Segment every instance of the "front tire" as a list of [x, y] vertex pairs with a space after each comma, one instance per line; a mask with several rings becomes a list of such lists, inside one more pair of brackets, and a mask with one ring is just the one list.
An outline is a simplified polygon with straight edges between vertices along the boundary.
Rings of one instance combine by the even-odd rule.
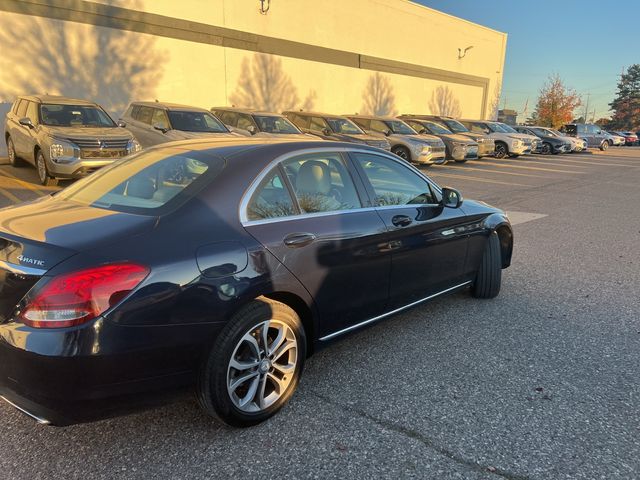
[[411, 162], [411, 154], [409, 150], [406, 147], [402, 146], [396, 146], [391, 149], [391, 152], [408, 162]]
[[509, 155], [509, 152], [506, 144], [501, 142], [497, 142], [495, 145], [495, 157], [499, 159], [503, 159]]
[[44, 186], [56, 186], [59, 181], [55, 178], [51, 177], [49, 173], [44, 155], [41, 150], [38, 150], [36, 154], [36, 168], [40, 182]]
[[603, 141], [600, 146], [600, 150], [602, 151], [606, 151], [608, 149], [609, 145], [608, 141]]
[[553, 153], [552, 145], [548, 142], [544, 142], [542, 146], [542, 154], [547, 155], [549, 155]]
[[228, 323], [213, 344], [201, 372], [198, 387], [198, 397], [203, 410], [231, 426], [244, 427], [255, 425], [268, 419], [280, 410], [292, 396], [299, 382], [306, 355], [306, 336], [300, 319], [294, 310], [282, 303], [262, 297], [242, 308]]
[[502, 258], [501, 259], [500, 241], [497, 232], [493, 231], [489, 237], [482, 260], [473, 285], [471, 292], [474, 297], [479, 298], [488, 299], [496, 297], [499, 293], [501, 286]]

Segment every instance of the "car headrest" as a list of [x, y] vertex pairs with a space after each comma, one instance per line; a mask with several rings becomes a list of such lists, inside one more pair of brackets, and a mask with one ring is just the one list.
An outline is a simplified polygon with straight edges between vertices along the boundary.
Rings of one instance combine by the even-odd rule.
[[316, 160], [310, 160], [301, 165], [296, 181], [296, 188], [298, 193], [315, 194], [328, 194], [331, 189], [331, 175], [329, 167], [323, 162]]

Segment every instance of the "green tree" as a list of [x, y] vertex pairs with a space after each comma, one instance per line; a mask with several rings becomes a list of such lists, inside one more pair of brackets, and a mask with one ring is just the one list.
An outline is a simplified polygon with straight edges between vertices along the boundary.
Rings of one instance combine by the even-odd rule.
[[627, 69], [618, 83], [616, 96], [609, 106], [614, 111], [611, 124], [615, 128], [623, 130], [631, 130], [640, 127], [640, 64], [634, 64]]
[[532, 115], [532, 118], [536, 118], [539, 125], [548, 127], [557, 128], [571, 121], [575, 109], [581, 104], [581, 100], [574, 90], [566, 86], [558, 74], [550, 75], [540, 91], [535, 110]]

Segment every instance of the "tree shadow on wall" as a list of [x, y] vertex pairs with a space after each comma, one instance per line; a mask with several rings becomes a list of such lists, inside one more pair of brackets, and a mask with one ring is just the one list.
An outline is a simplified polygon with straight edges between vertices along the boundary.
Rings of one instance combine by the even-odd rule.
[[232, 104], [239, 107], [253, 108], [273, 112], [281, 112], [285, 110], [294, 109], [312, 110], [316, 99], [316, 92], [312, 89], [301, 104], [297, 89], [289, 76], [283, 70], [281, 60], [274, 56], [261, 53], [255, 53], [251, 60], [246, 57], [242, 60], [240, 76], [235, 91], [230, 95], [229, 99]]
[[493, 96], [490, 103], [489, 108], [490, 119], [494, 121], [498, 119], [499, 104], [501, 95], [501, 82], [497, 82], [495, 86]]
[[438, 86], [432, 93], [431, 99], [429, 102], [429, 108], [432, 114], [457, 118], [462, 115], [462, 111], [459, 100], [457, 98], [448, 86]]
[[365, 90], [362, 96], [363, 100], [362, 113], [368, 115], [395, 116], [397, 112], [395, 104], [395, 96], [393, 87], [389, 79], [377, 72], [369, 76]]
[[[5, 67], [0, 70], [0, 99], [11, 100], [18, 94], [57, 94], [95, 101], [112, 113], [119, 115], [131, 100], [155, 98], [155, 91], [163, 72], [163, 65], [167, 60], [167, 53], [155, 49], [156, 38], [152, 36], [116, 29], [63, 21], [45, 19], [24, 15], [16, 15], [17, 21], [6, 22], [0, 30], [0, 43], [3, 47], [0, 61]], [[141, 9], [141, 2], [134, 2], [133, 8]]]

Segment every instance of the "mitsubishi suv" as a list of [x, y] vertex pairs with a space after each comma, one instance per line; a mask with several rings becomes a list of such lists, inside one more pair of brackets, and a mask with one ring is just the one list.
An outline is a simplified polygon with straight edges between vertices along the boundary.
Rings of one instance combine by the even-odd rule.
[[16, 168], [25, 161], [36, 166], [40, 184], [47, 186], [57, 185], [58, 179], [78, 179], [118, 159], [141, 150], [140, 145], [130, 132], [118, 126], [105, 110], [98, 104], [88, 101], [59, 96], [41, 95], [19, 96], [7, 114], [5, 122], [5, 136], [10, 164]]
[[228, 107], [214, 107], [210, 110], [232, 131], [245, 136], [254, 136], [258, 138], [274, 138], [298, 140], [318, 140], [317, 136], [306, 134], [301, 131], [283, 115], [276, 113], [272, 113], [244, 108]]
[[465, 162], [469, 159], [478, 159], [478, 143], [463, 135], [453, 133], [440, 124], [432, 121], [419, 119], [406, 119], [405, 122], [422, 135], [434, 135], [440, 138], [446, 144], [446, 153], [447, 159], [452, 159], [459, 163]]
[[401, 120], [391, 117], [375, 116], [355, 115], [347, 117], [366, 132], [372, 135], [387, 139], [391, 146], [391, 151], [408, 162], [427, 164], [440, 164], [446, 162], [445, 145], [437, 136], [429, 135], [420, 135], [410, 126]]
[[509, 132], [505, 129], [497, 122], [481, 120], [461, 120], [461, 123], [472, 132], [488, 135], [495, 141], [495, 150], [494, 157], [499, 158], [511, 157], [514, 158], [524, 154], [531, 153], [531, 140], [528, 144], [520, 136], [520, 134], [514, 134]]

